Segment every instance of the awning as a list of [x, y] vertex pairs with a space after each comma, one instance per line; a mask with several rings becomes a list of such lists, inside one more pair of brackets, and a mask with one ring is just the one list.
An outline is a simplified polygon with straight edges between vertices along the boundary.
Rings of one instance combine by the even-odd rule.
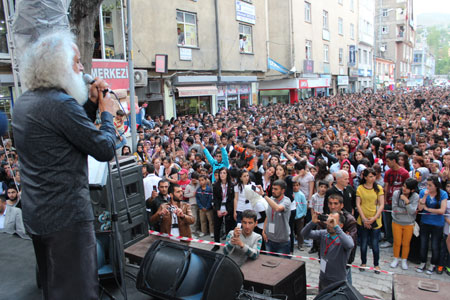
[[210, 85], [212, 86], [197, 86], [181, 87], [177, 87], [178, 92], [180, 97], [200, 96], [215, 95], [217, 94], [217, 88], [218, 87]]

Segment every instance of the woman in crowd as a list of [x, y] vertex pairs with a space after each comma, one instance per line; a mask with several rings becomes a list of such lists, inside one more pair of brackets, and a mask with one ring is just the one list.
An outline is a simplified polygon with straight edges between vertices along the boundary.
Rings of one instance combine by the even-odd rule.
[[245, 186], [252, 186], [250, 179], [249, 173], [245, 168], [238, 173], [237, 183], [234, 187], [234, 195], [235, 193], [234, 202], [234, 213], [233, 215], [234, 219], [237, 223], [241, 223], [242, 217], [242, 212], [248, 209], [252, 209], [252, 206], [249, 200], [246, 199], [245, 194]]
[[[233, 218], [234, 208], [234, 187], [232, 182], [231, 177], [227, 168], [223, 167], [224, 168], [219, 169], [219, 180], [216, 181], [213, 186], [213, 196], [214, 224], [214, 241], [218, 243], [220, 242], [222, 224], [225, 223], [225, 235], [235, 227], [235, 223]], [[219, 246], [214, 246], [212, 250], [216, 252], [219, 248]]]
[[391, 264], [391, 268], [396, 268], [400, 261], [400, 248], [402, 248], [401, 259], [401, 266], [403, 270], [408, 270], [407, 260], [409, 253], [411, 240], [413, 233], [417, 207], [419, 199], [418, 188], [418, 183], [416, 179], [412, 178], [408, 178], [403, 185], [402, 189], [394, 191], [392, 198], [392, 216], [393, 246], [393, 250], [394, 258]]
[[[421, 263], [416, 270], [417, 272], [422, 273], [426, 270], [426, 273], [430, 275], [434, 273], [439, 262], [440, 246], [445, 220], [443, 215], [446, 211], [448, 195], [447, 192], [441, 189], [441, 184], [438, 176], [432, 176], [427, 179], [427, 188], [420, 190], [420, 199], [418, 207], [419, 211], [424, 213], [421, 218], [420, 229], [420, 257]], [[432, 254], [430, 266], [426, 269], [427, 261], [428, 249], [430, 239], [431, 237], [431, 246]]]
[[[375, 183], [376, 177], [376, 171], [372, 168], [368, 168], [363, 171], [363, 177], [356, 193], [356, 203], [359, 216], [356, 223], [359, 225], [359, 233], [361, 240], [360, 250], [361, 252], [362, 267], [366, 267], [367, 261], [367, 247], [369, 242], [371, 243], [374, 259], [374, 267], [377, 274], [380, 269], [379, 264], [379, 250], [380, 228], [382, 227], [381, 214], [384, 208], [384, 193], [383, 188]], [[365, 269], [359, 269], [362, 271]]]

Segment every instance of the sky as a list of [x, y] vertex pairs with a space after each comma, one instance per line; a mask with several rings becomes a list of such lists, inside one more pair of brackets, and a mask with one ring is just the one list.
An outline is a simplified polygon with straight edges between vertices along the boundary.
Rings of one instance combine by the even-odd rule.
[[450, 15], [450, 1], [448, 0], [413, 0], [414, 10], [414, 15], [416, 16], [422, 13], [433, 13], [437, 12], [442, 13], [449, 13]]

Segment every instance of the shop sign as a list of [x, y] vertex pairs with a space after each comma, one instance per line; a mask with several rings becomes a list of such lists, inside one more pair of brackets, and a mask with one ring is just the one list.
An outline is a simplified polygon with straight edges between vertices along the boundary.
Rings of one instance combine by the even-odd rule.
[[358, 76], [364, 77], [365, 75], [365, 70], [363, 69], [358, 69]]
[[236, 20], [252, 24], [255, 24], [256, 19], [255, 10], [255, 6], [248, 3], [246, 3], [242, 1], [236, 0]]
[[226, 86], [217, 86], [218, 90], [217, 95], [218, 97], [222, 97], [226, 95], [225, 94]]
[[312, 60], [304, 60], [303, 68], [303, 72], [306, 73], [314, 73], [314, 61]]
[[349, 80], [348, 76], [344, 76], [340, 75], [342, 76], [337, 76], [338, 84], [338, 86], [347, 85], [349, 84]]
[[188, 48], [181, 48], [183, 47], [179, 48], [179, 54], [180, 60], [187, 61], [192, 61], [192, 49]]
[[372, 77], [372, 70], [367, 70], [367, 75], [368, 77]]
[[249, 85], [240, 85], [239, 89], [239, 93], [242, 94], [248, 94], [250, 92], [250, 88]]
[[111, 89], [129, 89], [128, 63], [129, 62], [122, 62], [106, 60], [92, 60], [92, 70], [91, 72], [93, 77], [99, 77], [104, 79], [109, 84]]
[[231, 94], [237, 94], [238, 92], [238, 85], [231, 85], [227, 86], [227, 91], [228, 95]]
[[317, 88], [328, 87], [330, 86], [329, 81], [330, 83], [330, 79], [328, 78], [315, 78], [313, 79], [300, 79], [299, 82], [299, 87], [300, 89], [311, 88]]
[[354, 45], [350, 45], [349, 48], [349, 60], [348, 65], [351, 66], [355, 66], [356, 64], [356, 46]]

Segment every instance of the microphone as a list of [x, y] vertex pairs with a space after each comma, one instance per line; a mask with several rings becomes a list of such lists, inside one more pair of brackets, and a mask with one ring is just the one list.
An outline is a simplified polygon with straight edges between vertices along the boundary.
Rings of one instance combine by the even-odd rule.
[[86, 84], [93, 84], [95, 81], [93, 77], [89, 74], [85, 73], [83, 73], [83, 79]]
[[[90, 85], [94, 83], [95, 81], [95, 80], [92, 76], [92, 75], [85, 73], [83, 73], [83, 79], [85, 83]], [[103, 90], [103, 96], [105, 97], [108, 92], [116, 96], [117, 97], [113, 91], [111, 89], [107, 88], [108, 89]]]

